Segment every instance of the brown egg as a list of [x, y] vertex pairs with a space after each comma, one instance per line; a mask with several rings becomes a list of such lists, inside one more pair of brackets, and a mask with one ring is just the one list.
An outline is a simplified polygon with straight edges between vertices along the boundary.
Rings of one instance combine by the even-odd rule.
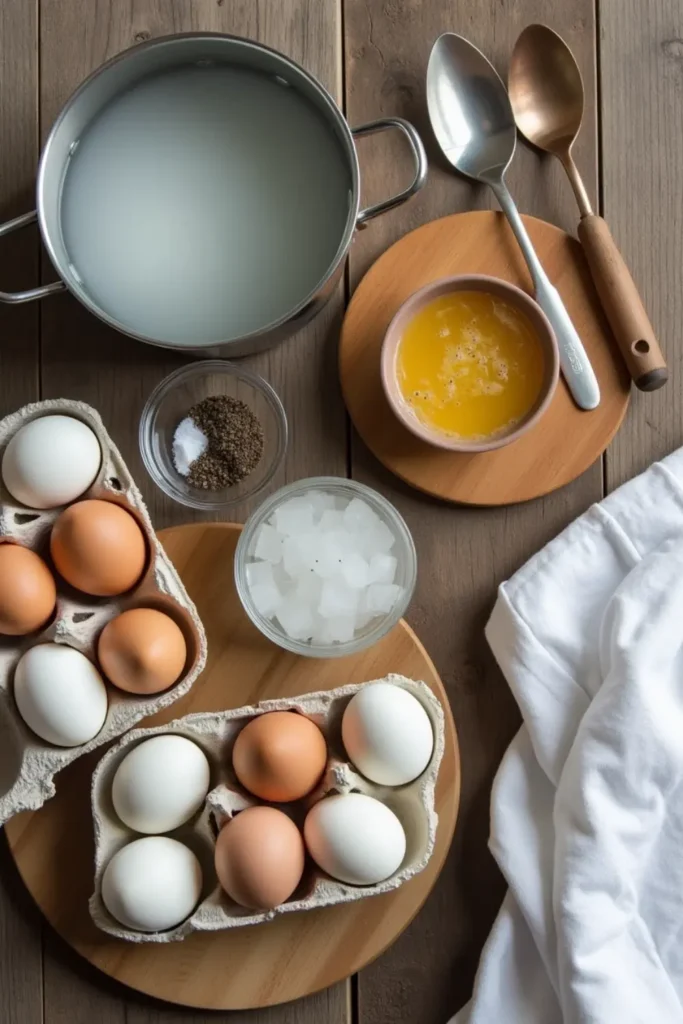
[[56, 601], [56, 586], [53, 576], [44, 561], [31, 550], [14, 543], [0, 543], [0, 634], [15, 636], [26, 635], [42, 627], [52, 615]]
[[233, 767], [239, 780], [245, 788], [258, 797], [269, 802], [287, 802], [297, 800], [305, 796], [316, 786], [324, 771], [327, 759], [327, 748], [322, 732], [311, 720], [298, 713], [283, 711], [263, 714], [250, 721], [239, 734], [233, 748]]
[[271, 909], [285, 902], [293, 893], [300, 881], [304, 870], [305, 852], [303, 839], [295, 824], [280, 809], [258, 806], [242, 811], [223, 827], [217, 839], [215, 850], [215, 868], [221, 886], [234, 901], [247, 908], [261, 910]]
[[123, 612], [107, 624], [99, 637], [98, 646], [98, 658], [104, 674], [117, 687], [128, 692], [138, 694], [154, 694], [166, 689], [174, 684], [183, 672], [187, 655], [185, 639], [178, 625], [166, 614], [150, 608], [135, 608]]
[[65, 580], [77, 589], [94, 596], [116, 596], [132, 588], [138, 581], [144, 570], [146, 558], [146, 544], [142, 530], [131, 514], [112, 502], [92, 499], [74, 503], [60, 515], [52, 529], [50, 548], [55, 567]]

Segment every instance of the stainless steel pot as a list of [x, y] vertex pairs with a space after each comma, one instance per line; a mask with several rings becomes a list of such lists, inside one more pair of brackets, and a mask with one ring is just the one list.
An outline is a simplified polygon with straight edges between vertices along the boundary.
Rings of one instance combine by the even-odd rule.
[[[226, 35], [186, 34], [146, 42], [113, 58], [85, 80], [65, 105], [51, 131], [40, 160], [37, 184], [37, 209], [0, 226], [1, 236], [38, 221], [44, 244], [61, 280], [17, 293], [0, 292], [0, 302], [25, 303], [68, 289], [95, 315], [118, 330], [146, 342], [199, 354], [237, 356], [268, 348], [298, 329], [321, 309], [337, 284], [355, 229], [407, 200], [425, 184], [427, 164], [423, 146], [414, 127], [401, 118], [384, 118], [351, 130], [336, 104], [320, 83], [295, 63], [278, 52], [251, 41]], [[89, 140], [94, 125], [101, 134], [113, 105], [154, 79], [190, 68], [238, 69], [287, 89], [295, 102], [291, 115], [299, 117], [298, 103], [306, 105], [333, 135], [340, 165], [321, 182], [336, 181], [336, 193], [328, 198], [344, 205], [333, 252], [316, 270], [310, 286], [278, 314], [241, 331], [218, 322], [207, 324], [193, 311], [187, 317], [188, 325], [202, 323], [201, 330], [188, 329], [180, 338], [174, 314], [169, 314], [173, 329], [150, 329], [142, 292], [137, 314], [127, 311], [124, 316], [118, 303], [104, 300], [89, 280], [90, 258], [78, 266], [64, 221], [65, 186], [83, 140]], [[409, 188], [375, 205], [360, 210], [360, 176], [354, 139], [395, 128], [405, 136], [414, 162], [414, 176]], [[115, 276], [120, 272], [133, 290], [146, 282], [144, 271], [131, 275], [130, 260], [136, 256], [139, 237], [118, 252], [113, 241], [106, 256]], [[100, 200], [87, 208], [96, 192], [66, 197], [78, 218], [98, 217], [102, 212]], [[175, 313], [182, 319], [196, 297], [190, 285], [172, 289]], [[265, 291], [273, 286], [272, 275], [288, 261], [269, 251], [276, 269], [258, 285]], [[277, 152], [247, 178], [257, 182], [261, 171], [277, 169]], [[240, 79], [239, 102], [248, 102], [251, 78]], [[151, 118], [144, 144], [156, 138], [157, 120]], [[131, 230], [134, 236], [139, 222], [150, 245], [149, 225], [144, 226], [144, 210]], [[295, 201], [306, 213], [308, 197], [304, 188]], [[121, 160], [121, 151], [112, 135], [112, 157]], [[268, 230], [278, 218], [272, 214], [258, 230]], [[167, 241], [159, 237], [159, 257], [167, 255]], [[301, 237], [316, 224], [303, 218]], [[317, 168], [318, 152], [308, 154], [313, 170]], [[111, 244], [107, 228], [102, 239], [103, 251]], [[264, 202], [278, 192], [271, 187], [263, 196]], [[310, 253], [297, 237], [298, 248], [310, 257]], [[241, 212], [240, 197], [235, 196], [235, 212]], [[290, 233], [293, 213], [287, 203]], [[274, 224], [272, 238], [281, 246]], [[284, 124], [282, 138], [287, 139], [289, 126]], [[347, 183], [342, 197], [338, 181]], [[246, 267], [233, 263], [241, 273]], [[232, 241], [227, 237], [226, 252]]]

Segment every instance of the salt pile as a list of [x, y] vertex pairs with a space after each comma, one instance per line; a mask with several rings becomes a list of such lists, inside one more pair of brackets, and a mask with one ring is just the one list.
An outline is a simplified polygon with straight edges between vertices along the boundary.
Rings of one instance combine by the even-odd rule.
[[176, 470], [184, 477], [188, 476], [194, 462], [206, 451], [208, 444], [208, 439], [204, 433], [194, 422], [190, 416], [186, 416], [179, 424], [174, 434], [172, 446], [173, 459]]
[[349, 642], [375, 620], [390, 613], [404, 594], [404, 588], [395, 582], [398, 566], [397, 558], [391, 553], [396, 541], [393, 531], [364, 500], [356, 497], [350, 499], [314, 490], [281, 504], [256, 533], [251, 553], [255, 560], [245, 565], [246, 581], [254, 606], [265, 618], [275, 620], [290, 638], [320, 645]]

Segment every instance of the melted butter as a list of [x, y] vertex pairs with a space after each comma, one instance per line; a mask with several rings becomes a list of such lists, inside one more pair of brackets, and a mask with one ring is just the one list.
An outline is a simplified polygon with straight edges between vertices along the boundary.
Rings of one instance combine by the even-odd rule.
[[544, 357], [540, 342], [528, 318], [510, 303], [488, 292], [452, 292], [438, 298], [423, 308], [407, 326], [397, 349], [397, 375], [401, 393], [419, 419], [430, 428], [455, 437], [470, 440], [488, 439], [508, 432], [528, 414], [537, 400], [543, 383]]

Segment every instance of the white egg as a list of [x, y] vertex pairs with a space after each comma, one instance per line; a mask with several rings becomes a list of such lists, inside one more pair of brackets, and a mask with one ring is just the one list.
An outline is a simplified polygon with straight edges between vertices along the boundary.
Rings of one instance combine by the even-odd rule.
[[117, 768], [112, 785], [112, 797], [114, 808], [122, 822], [135, 831], [148, 834], [157, 834], [171, 831], [190, 819], [201, 807], [208, 791], [210, 780], [210, 767], [205, 754], [197, 744], [182, 736], [168, 734], [152, 737], [140, 743], [127, 754]]
[[123, 847], [109, 861], [102, 878], [102, 899], [108, 910], [119, 923], [136, 931], [159, 932], [173, 928], [189, 917], [200, 899], [202, 886], [202, 870], [196, 855], [185, 845], [169, 837], [149, 836], [135, 841]]
[[393, 875], [401, 866], [406, 852], [406, 839], [403, 827], [397, 816], [384, 804], [374, 798], [361, 794], [352, 793], [347, 795], [334, 795], [323, 799], [309, 811], [304, 824], [304, 836], [308, 851], [318, 866], [335, 879], [355, 885], [373, 885]]
[[20, 715], [29, 727], [42, 739], [58, 746], [69, 747], [81, 745], [97, 735], [105, 722], [108, 706], [106, 686], [95, 666], [79, 651], [61, 644], [48, 643], [31, 647], [18, 662], [14, 677], [14, 696]]
[[94, 481], [98, 473], [102, 457], [99, 442], [93, 431], [80, 420], [65, 415], [48, 415], [29, 422], [16, 433], [7, 446], [2, 461], [2, 478], [8, 490], [17, 501], [32, 508], [47, 509], [70, 503], [82, 495]]
[[376, 783], [389, 786], [403, 785], [417, 778], [426, 768], [433, 752], [434, 738], [431, 721], [422, 704], [409, 692], [401, 687], [388, 683], [380, 682], [365, 686], [357, 692], [346, 707], [342, 721], [342, 737], [344, 746], [351, 760], [360, 773]]

